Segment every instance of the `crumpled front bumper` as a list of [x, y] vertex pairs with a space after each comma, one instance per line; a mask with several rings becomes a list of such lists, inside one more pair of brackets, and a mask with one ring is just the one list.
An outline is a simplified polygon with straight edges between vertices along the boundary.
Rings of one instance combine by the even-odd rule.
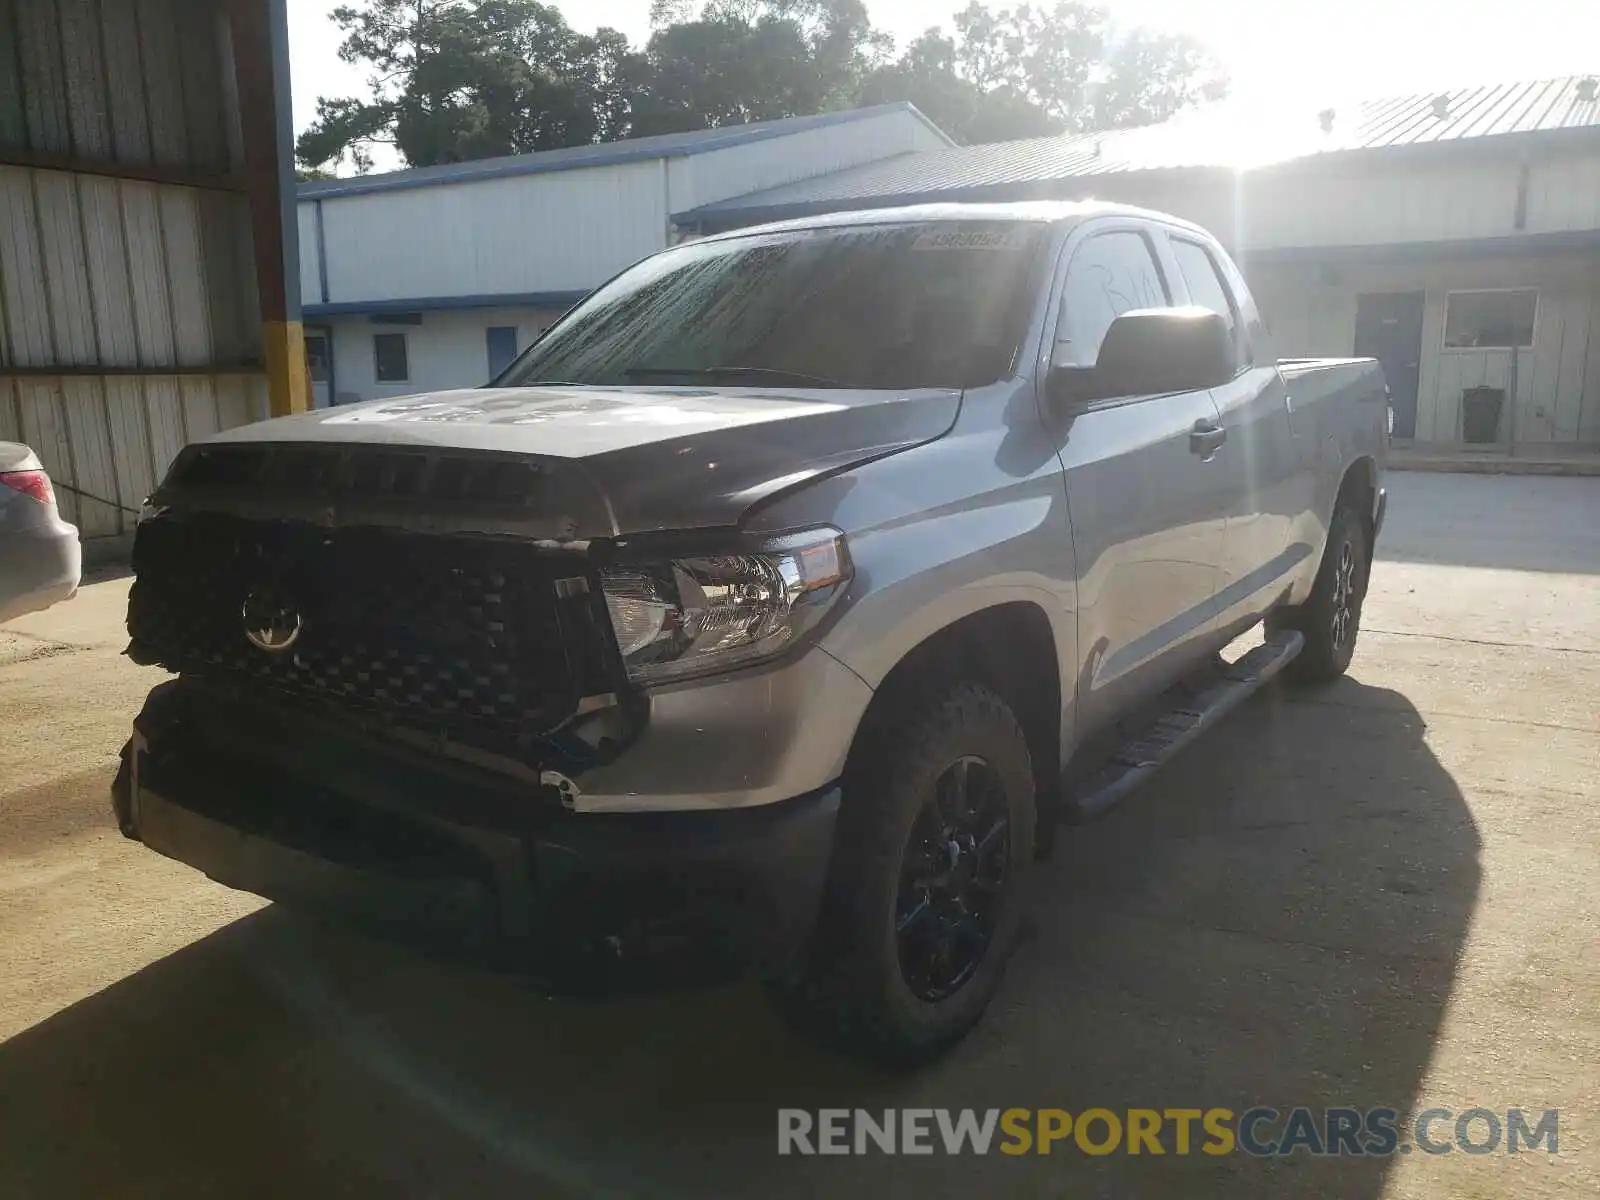
[[186, 678], [155, 688], [138, 718], [112, 798], [123, 832], [229, 886], [377, 927], [411, 941], [530, 969], [557, 990], [584, 990], [636, 974], [734, 963], [782, 973], [801, 950], [818, 912], [839, 800], [837, 787], [757, 808], [685, 813], [585, 814], [564, 811], [553, 789], [469, 767], [253, 701], [220, 695]]

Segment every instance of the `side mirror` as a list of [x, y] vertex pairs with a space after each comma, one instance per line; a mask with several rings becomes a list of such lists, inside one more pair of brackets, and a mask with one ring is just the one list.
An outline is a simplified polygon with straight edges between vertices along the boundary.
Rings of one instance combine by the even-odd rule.
[[1117, 317], [1107, 330], [1094, 367], [1052, 366], [1048, 387], [1053, 400], [1067, 403], [1118, 397], [1210, 389], [1226, 383], [1237, 374], [1237, 349], [1225, 318], [1208, 308], [1190, 307], [1132, 310]]

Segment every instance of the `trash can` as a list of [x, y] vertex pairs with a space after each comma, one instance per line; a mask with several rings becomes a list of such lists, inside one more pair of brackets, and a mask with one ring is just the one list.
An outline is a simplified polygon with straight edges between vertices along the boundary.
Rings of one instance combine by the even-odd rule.
[[1492, 444], [1498, 442], [1501, 415], [1505, 397], [1505, 388], [1475, 387], [1464, 390], [1462, 396], [1462, 417], [1463, 441], [1468, 444]]

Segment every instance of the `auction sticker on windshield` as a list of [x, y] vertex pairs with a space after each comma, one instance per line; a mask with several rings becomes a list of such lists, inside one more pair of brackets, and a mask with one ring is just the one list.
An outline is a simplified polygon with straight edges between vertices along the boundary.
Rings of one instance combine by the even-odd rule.
[[1029, 229], [1014, 226], [1001, 229], [969, 230], [958, 229], [925, 232], [917, 238], [912, 247], [913, 251], [959, 250], [1016, 250], [1028, 248], [1031, 242]]

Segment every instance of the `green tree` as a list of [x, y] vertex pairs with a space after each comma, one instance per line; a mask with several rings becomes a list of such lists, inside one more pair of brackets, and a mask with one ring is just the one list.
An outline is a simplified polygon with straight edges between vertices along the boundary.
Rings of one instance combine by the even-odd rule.
[[1125, 128], [1163, 121], [1182, 110], [1204, 102], [1213, 102], [1226, 97], [1230, 85], [1225, 71], [1205, 49], [1188, 37], [1142, 34], [1114, 46], [1105, 57], [1104, 75], [1092, 83], [1082, 127], [1097, 129]]
[[969, 142], [1134, 126], [1162, 121], [1186, 106], [1226, 94], [1227, 76], [1204, 48], [1187, 36], [1158, 35], [1136, 29], [1119, 35], [1104, 8], [1071, 0], [1059, 0], [1050, 7], [1023, 4], [1013, 8], [991, 9], [975, 1], [955, 16], [953, 37], [933, 28], [914, 41], [898, 59], [874, 72], [863, 86], [863, 95], [875, 102], [900, 98], [914, 103], [957, 140]]
[[986, 90], [961, 70], [957, 42], [936, 27], [916, 38], [898, 59], [873, 71], [863, 82], [859, 94], [862, 104], [877, 104], [895, 101], [911, 101], [931, 120], [958, 142], [967, 144], [1059, 133], [1062, 125], [1009, 83], [999, 83]]
[[1205, 50], [1190, 38], [1115, 31], [1104, 8], [1075, 0], [992, 10], [975, 0], [954, 18], [952, 33], [930, 28], [896, 57], [891, 39], [871, 25], [864, 0], [652, 0], [652, 36], [638, 51], [615, 29], [578, 34], [554, 6], [531, 0], [367, 0], [335, 9], [333, 19], [344, 35], [340, 57], [369, 67], [370, 98], [324, 98], [296, 148], [303, 167], [319, 170], [348, 162], [366, 170], [374, 144], [392, 144], [409, 165], [421, 166], [673, 131], [704, 129], [909, 99], [959, 141], [976, 142], [1150, 123], [1226, 91], [1226, 78]]
[[864, 77], [892, 51], [892, 40], [872, 27], [862, 0], [712, 0], [697, 7], [691, 0], [656, 0], [652, 7], [653, 32], [634, 74], [633, 130], [636, 135], [708, 128], [808, 114], [855, 105]]
[[318, 167], [349, 161], [366, 170], [373, 144], [393, 145], [409, 165], [421, 166], [573, 145], [626, 135], [629, 119], [628, 43], [623, 35], [607, 28], [586, 36], [571, 29], [557, 8], [531, 0], [367, 0], [365, 7], [340, 6], [331, 17], [345, 35], [339, 53], [346, 62], [368, 64], [371, 98], [319, 98], [316, 121], [298, 138], [297, 153], [303, 166]]

